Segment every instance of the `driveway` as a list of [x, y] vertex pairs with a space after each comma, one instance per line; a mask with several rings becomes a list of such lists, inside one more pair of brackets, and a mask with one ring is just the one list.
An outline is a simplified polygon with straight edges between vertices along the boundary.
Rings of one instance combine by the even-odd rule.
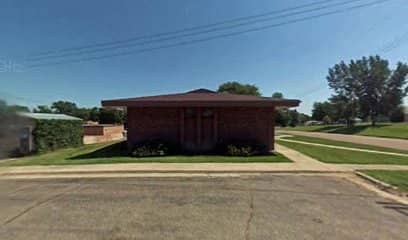
[[134, 178], [100, 179], [80, 179], [0, 180], [0, 239], [26, 240], [35, 239], [155, 239], [325, 239], [405, 239], [408, 234], [408, 206], [395, 203], [378, 196], [340, 177], [288, 175], [272, 175], [267, 174], [259, 176], [221, 177]]
[[331, 133], [309, 132], [297, 131], [277, 130], [277, 133], [282, 133], [303, 136], [320, 138], [337, 141], [351, 142], [351, 143], [371, 145], [376, 146], [404, 150], [408, 150], [408, 140], [377, 137], [363, 136], [356, 135], [336, 134]]

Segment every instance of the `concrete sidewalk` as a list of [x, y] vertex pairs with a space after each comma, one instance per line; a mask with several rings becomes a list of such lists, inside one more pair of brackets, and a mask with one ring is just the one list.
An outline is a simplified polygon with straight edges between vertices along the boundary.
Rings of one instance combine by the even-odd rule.
[[296, 131], [282, 130], [277, 130], [277, 133], [282, 133], [302, 136], [319, 138], [337, 141], [349, 142], [359, 144], [371, 145], [376, 146], [396, 149], [403, 150], [408, 150], [408, 140], [378, 137], [362, 136], [357, 135], [335, 134], [331, 133], [311, 132]]
[[118, 177], [122, 176], [124, 177], [138, 175], [159, 175], [168, 174], [172, 175], [205, 174], [216, 174], [275, 173], [350, 173], [360, 169], [404, 170], [408, 170], [408, 166], [390, 165], [381, 165], [329, 164], [320, 162], [312, 158], [286, 147], [276, 144], [276, 150], [294, 162], [292, 163], [140, 163], [116, 164], [69, 165], [51, 166], [4, 167], [0, 169], [0, 178], [34, 178], [77, 177]]
[[276, 150], [294, 162], [292, 163], [138, 163], [116, 164], [102, 164], [80, 165], [41, 166], [10, 167], [0, 168], [0, 177], [21, 177], [47, 175], [66, 175], [97, 174], [101, 175], [120, 174], [129, 174], [172, 173], [187, 173], [191, 174], [204, 173], [262, 173], [285, 172], [320, 172], [324, 173], [329, 172], [333, 173], [338, 172], [351, 172], [350, 168], [344, 168], [329, 164], [322, 163], [300, 153], [280, 145], [276, 145]]
[[396, 156], [408, 157], [408, 154], [391, 152], [381, 151], [358, 148], [355, 148], [339, 146], [334, 145], [322, 144], [310, 142], [301, 141], [288, 139], [288, 138], [279, 137], [278, 139], [281, 141], [287, 142], [296, 143], [307, 145], [324, 147], [329, 148], [337, 149], [354, 151], [363, 152], [380, 154]]

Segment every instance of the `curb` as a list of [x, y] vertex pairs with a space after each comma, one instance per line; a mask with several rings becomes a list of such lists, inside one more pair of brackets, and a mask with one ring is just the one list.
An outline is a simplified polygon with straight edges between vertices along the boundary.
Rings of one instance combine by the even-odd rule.
[[376, 185], [382, 189], [386, 190], [388, 189], [397, 190], [397, 187], [391, 185], [387, 183], [381, 181], [368, 175], [358, 171], [356, 171], [355, 174], [360, 177]]
[[161, 177], [169, 176], [169, 177], [177, 175], [184, 176], [209, 175], [226, 175], [244, 175], [242, 176], [250, 175], [273, 174], [310, 174], [315, 175], [323, 174], [327, 175], [344, 174], [349, 174], [351, 172], [337, 171], [293, 170], [270, 170], [260, 171], [250, 170], [228, 171], [193, 170], [179, 171], [181, 170], [151, 170], [131, 171], [75, 171], [63, 172], [59, 171], [55, 172], [10, 172], [1, 174], [0, 179], [21, 179], [28, 178], [26, 179], [47, 178], [100, 178], [134, 177], [143, 176], [163, 176]]

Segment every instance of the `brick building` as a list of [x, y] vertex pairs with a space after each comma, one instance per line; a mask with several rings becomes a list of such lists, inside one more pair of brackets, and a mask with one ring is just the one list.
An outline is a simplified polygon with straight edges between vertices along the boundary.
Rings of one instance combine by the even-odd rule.
[[120, 140], [124, 139], [124, 126], [122, 125], [104, 124], [84, 124], [83, 127], [83, 134], [84, 132], [83, 140], [84, 144], [90, 144], [106, 142]]
[[204, 89], [199, 89], [184, 93], [164, 95], [102, 101], [102, 107], [127, 107], [128, 144], [132, 146], [143, 141], [153, 139], [161, 139], [178, 143], [187, 150], [198, 152], [211, 151], [218, 142], [230, 140], [255, 140], [268, 146], [271, 152], [274, 148], [274, 109], [281, 106], [294, 107], [299, 106], [300, 100], [281, 99], [224, 93], [219, 93]]

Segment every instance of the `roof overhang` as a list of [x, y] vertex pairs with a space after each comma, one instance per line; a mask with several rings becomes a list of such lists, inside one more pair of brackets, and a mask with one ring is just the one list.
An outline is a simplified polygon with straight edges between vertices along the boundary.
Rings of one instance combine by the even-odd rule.
[[121, 99], [107, 100], [102, 100], [102, 106], [105, 107], [295, 107], [299, 106], [300, 102], [299, 100], [291, 99], [282, 99], [267, 97], [248, 95], [243, 95], [219, 92], [215, 92], [207, 89], [197, 89], [192, 91], [181, 93], [170, 94]]
[[185, 100], [181, 101], [177, 101], [173, 100], [169, 101], [135, 101], [124, 99], [120, 99], [116, 100], [102, 100], [102, 107], [295, 107], [299, 106], [301, 101], [297, 100], [289, 99], [275, 99], [244, 101], [189, 101]]

